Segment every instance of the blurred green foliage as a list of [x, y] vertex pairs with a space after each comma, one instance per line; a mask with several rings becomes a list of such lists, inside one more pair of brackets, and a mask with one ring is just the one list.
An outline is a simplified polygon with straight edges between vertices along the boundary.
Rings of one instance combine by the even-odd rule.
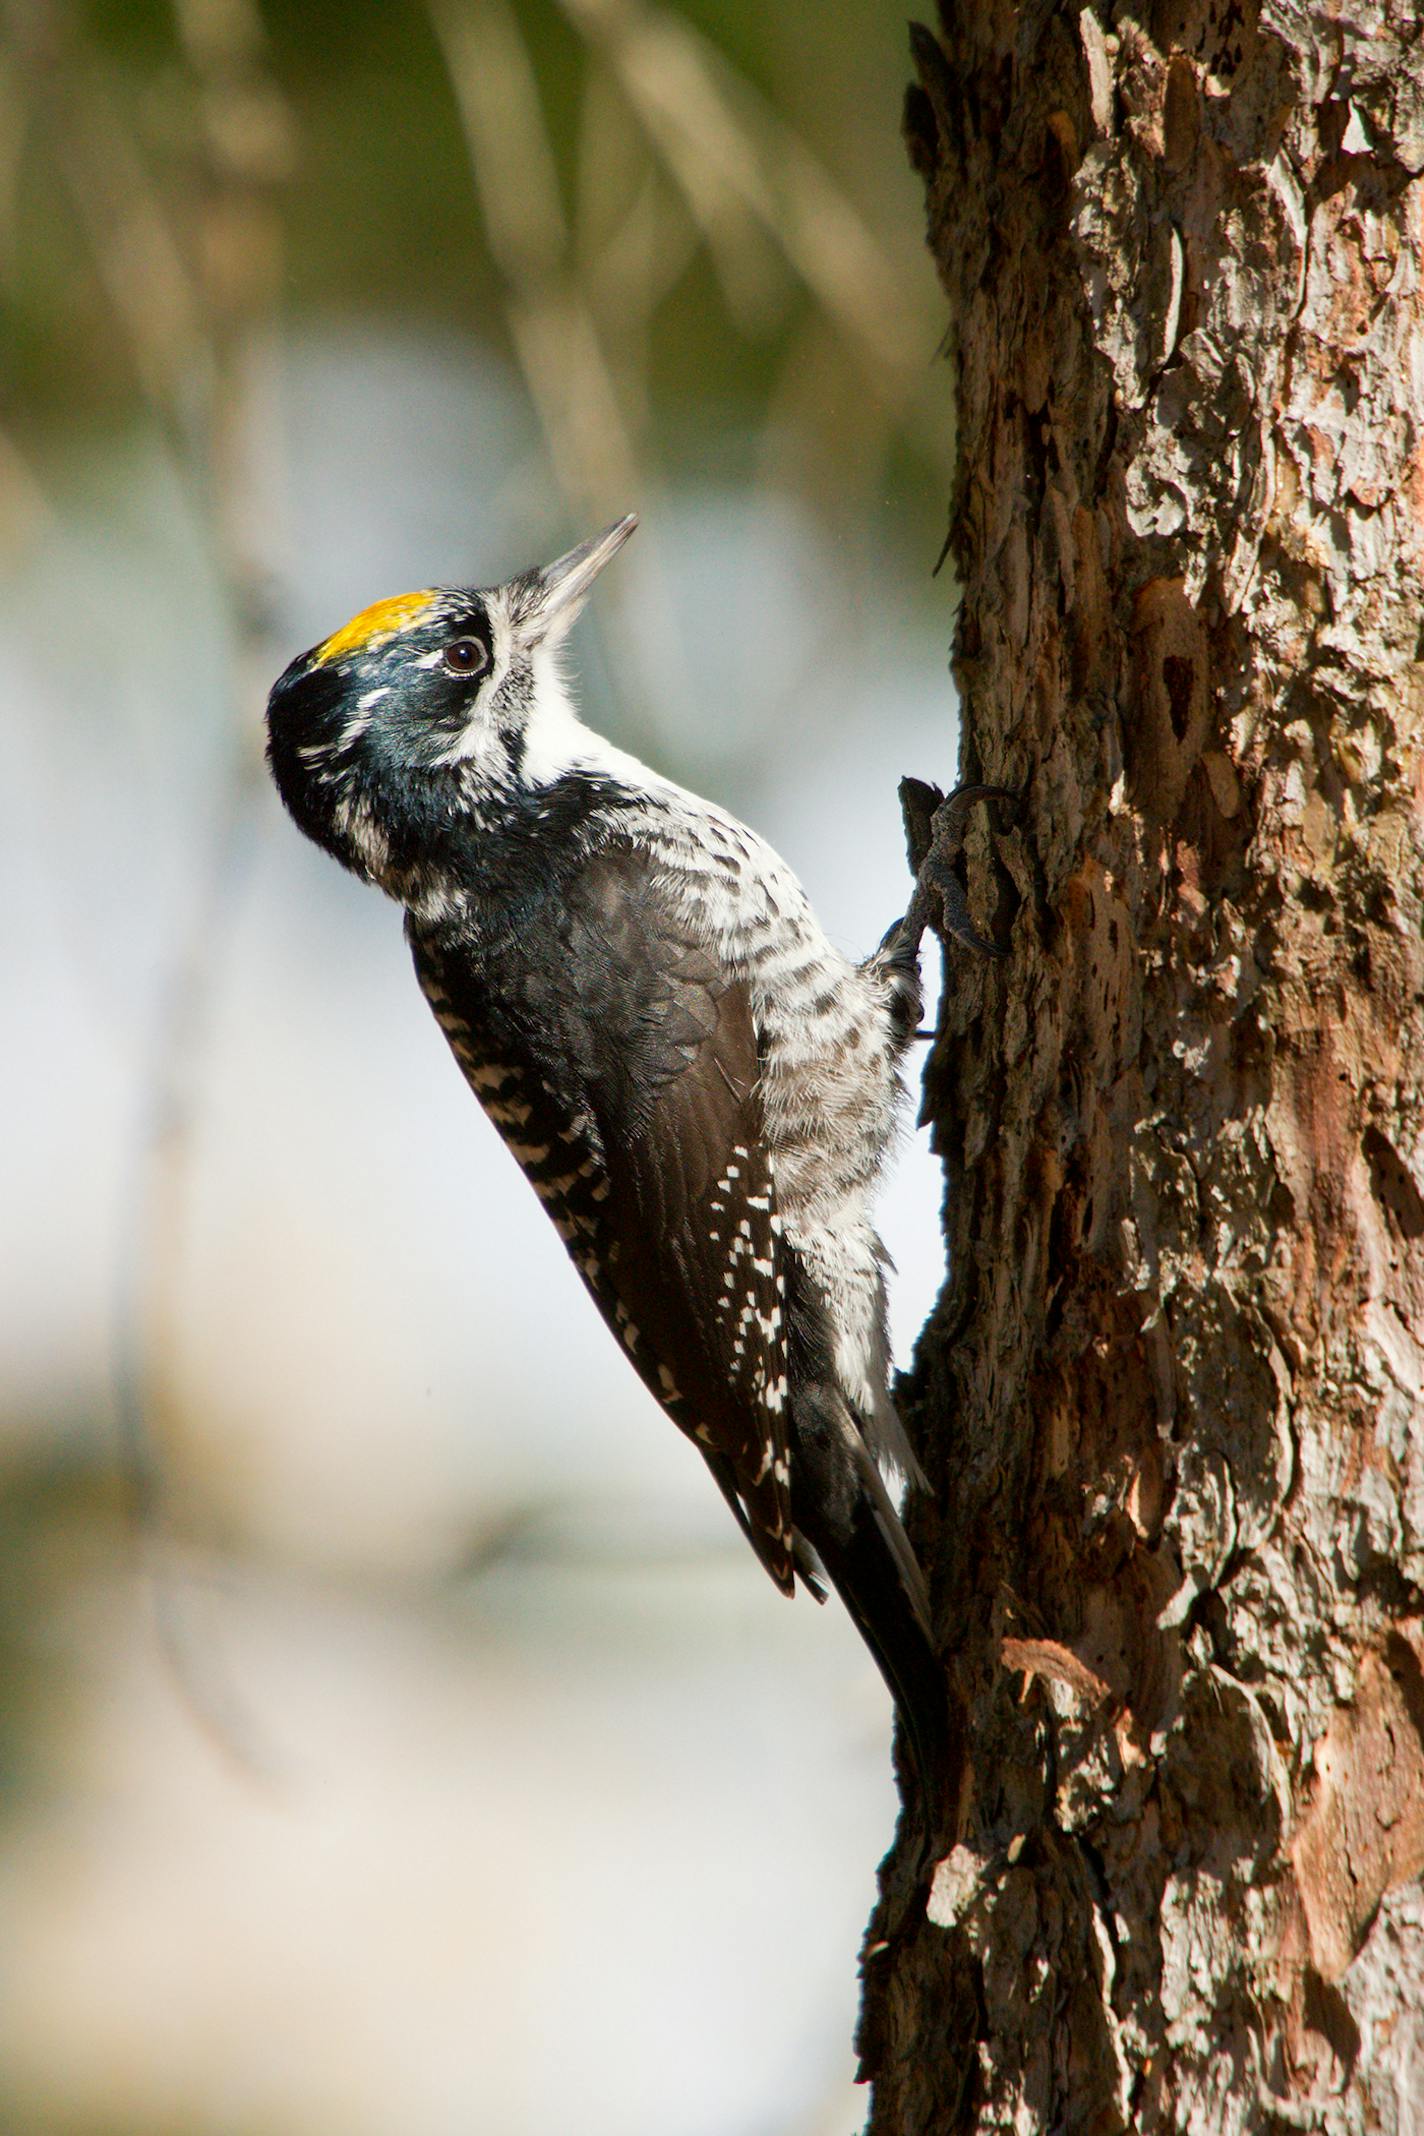
[[[892, 478], [925, 540], [946, 488], [949, 444], [942, 386], [928, 392], [940, 317], [913, 182], [896, 146], [903, 57], [900, 20], [869, 0], [819, 10], [715, 0], [664, 7], [624, 0], [486, 0], [418, 6], [402, 0], [233, 0], [11, 0], [2, 62], [10, 150], [0, 170], [9, 404], [2, 422], [37, 469], [54, 446], [130, 420], [166, 366], [162, 336], [208, 335], [271, 304], [285, 323], [397, 320], [466, 334], [524, 371], [547, 431], [565, 384], [537, 376], [515, 315], [553, 294], [591, 321], [631, 444], [663, 469], [751, 474], [770, 451], [780, 474], [835, 511]], [[274, 210], [272, 288], [214, 295], [211, 283], [222, 217], [242, 188]], [[492, 37], [500, 43], [494, 117], [507, 139], [481, 139], [474, 106]], [[566, 451], [562, 487], [597, 488], [592, 469], [571, 472]], [[534, 100], [500, 96], [527, 67]], [[194, 370], [190, 347], [170, 367], [179, 376]], [[541, 157], [556, 186], [540, 199]]]
[[[72, 1323], [54, 1315], [54, 1385], [5, 1390], [0, 1490], [0, 1882], [78, 1804], [77, 1829], [124, 1799], [104, 1761], [151, 1724], [144, 1714], [104, 1733], [133, 1691], [103, 1681], [104, 1621], [139, 1569], [114, 1460], [116, 1414], [137, 1476], [153, 1461], [155, 1524], [184, 1531], [183, 1456], [202, 1397], [184, 1377], [185, 1257], [210, 1045], [262, 781], [259, 712], [268, 681], [293, 650], [285, 600], [284, 341], [320, 340], [330, 378], [332, 349], [393, 327], [523, 391], [531, 416], [500, 500], [513, 541], [577, 531], [635, 505], [653, 523], [599, 606], [621, 737], [698, 776], [706, 754], [695, 716], [722, 684], [694, 688], [673, 595], [704, 569], [668, 536], [703, 508], [728, 572], [728, 526], [800, 527], [781, 492], [813, 508], [833, 537], [805, 547], [831, 587], [804, 584], [806, 617], [787, 617], [789, 573], [759, 628], [797, 655], [778, 686], [818, 746], [839, 714], [826, 669], [876, 661], [913, 611], [941, 631], [944, 588], [920, 611], [943, 523], [951, 446], [947, 381], [935, 360], [943, 309], [920, 237], [921, 201], [898, 144], [904, 25], [877, 0], [811, 8], [776, 0], [0, 0], [0, 289], [6, 392], [0, 406], [0, 552], [14, 565], [14, 615], [44, 615], [35, 590], [49, 578], [79, 614], [80, 657], [38, 627], [23, 648], [46, 689], [15, 694], [21, 721], [49, 705], [26, 809], [100, 797], [44, 831], [46, 857], [77, 916], [73, 1019], [53, 1013], [55, 1152], [41, 1192], [83, 1168], [78, 1057], [110, 1045], [121, 1058], [123, 1152], [73, 1221], [103, 1231], [114, 1259], [90, 1376], [69, 1372], [85, 1307], [67, 1236]], [[130, 2116], [125, 2090], [92, 2123], [59, 2076], [53, 2121], [0, 2107], [0, 2125], [119, 2131], [199, 2124]], [[208, 1542], [241, 1551], [219, 1516], [230, 1445], [196, 1488]], [[103, 634], [105, 600], [136, 619], [94, 689], [87, 649]], [[787, 706], [770, 697], [714, 741], [722, 761]], [[145, 824], [188, 856], [184, 869], [144, 871]], [[115, 1033], [89, 1020], [97, 968], [120, 1001]], [[101, 815], [123, 861], [109, 882], [84, 827]], [[163, 1573], [135, 1621], [156, 1650], [165, 1595]], [[205, 1719], [208, 1657], [200, 1642], [188, 1696]], [[62, 1871], [39, 1935], [68, 1916]], [[134, 1829], [145, 1844], [146, 1793], [131, 1780]]]

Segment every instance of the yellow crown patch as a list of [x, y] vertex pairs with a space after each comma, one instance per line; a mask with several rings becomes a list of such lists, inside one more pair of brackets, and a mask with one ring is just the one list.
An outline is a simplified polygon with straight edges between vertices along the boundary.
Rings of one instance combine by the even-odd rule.
[[431, 608], [436, 597], [433, 590], [427, 589], [382, 600], [361, 611], [318, 647], [314, 656], [315, 665], [326, 664], [346, 654], [365, 650], [396, 635], [411, 624], [421, 619]]

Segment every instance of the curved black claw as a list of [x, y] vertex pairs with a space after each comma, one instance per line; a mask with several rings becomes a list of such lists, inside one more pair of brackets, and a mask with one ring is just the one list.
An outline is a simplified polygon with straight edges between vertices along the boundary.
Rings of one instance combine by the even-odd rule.
[[900, 795], [911, 867], [916, 876], [916, 888], [902, 927], [914, 947], [928, 925], [944, 939], [953, 938], [987, 957], [1002, 958], [1005, 952], [973, 927], [965, 889], [957, 872], [970, 811], [976, 803], [998, 800], [1019, 802], [1020, 792], [999, 785], [969, 784], [956, 788], [946, 799], [936, 786], [908, 777], [900, 782]]

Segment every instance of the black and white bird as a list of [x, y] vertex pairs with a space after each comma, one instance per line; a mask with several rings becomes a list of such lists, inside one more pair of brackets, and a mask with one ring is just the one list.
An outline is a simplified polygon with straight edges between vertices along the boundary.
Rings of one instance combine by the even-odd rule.
[[[631, 515], [550, 565], [488, 590], [436, 588], [377, 603], [288, 667], [270, 694], [268, 757], [282, 799], [305, 834], [401, 904], [419, 982], [467, 1080], [525, 1171], [601, 1312], [647, 1387], [698, 1448], [754, 1550], [778, 1588], [838, 1589], [896, 1698], [927, 1803], [942, 1798], [949, 1742], [945, 1679], [932, 1640], [925, 1582], [881, 1472], [916, 1481], [920, 1473], [890, 1396], [883, 1250], [871, 1220], [871, 1194], [897, 1130], [900, 1062], [921, 1014], [917, 951], [937, 887], [924, 875], [909, 914], [860, 965], [829, 943], [791, 871], [754, 831], [599, 738], [576, 717], [559, 665], [559, 646], [594, 581], [637, 524]], [[949, 925], [956, 926], [956, 884], [941, 869]]]

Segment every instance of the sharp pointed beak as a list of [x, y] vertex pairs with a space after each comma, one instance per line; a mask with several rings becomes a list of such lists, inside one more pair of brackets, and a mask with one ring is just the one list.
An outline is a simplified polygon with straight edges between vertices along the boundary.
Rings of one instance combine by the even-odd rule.
[[639, 523], [636, 514], [629, 514], [597, 535], [530, 576], [518, 628], [520, 638], [529, 646], [560, 639], [578, 615], [597, 575], [620, 550]]

